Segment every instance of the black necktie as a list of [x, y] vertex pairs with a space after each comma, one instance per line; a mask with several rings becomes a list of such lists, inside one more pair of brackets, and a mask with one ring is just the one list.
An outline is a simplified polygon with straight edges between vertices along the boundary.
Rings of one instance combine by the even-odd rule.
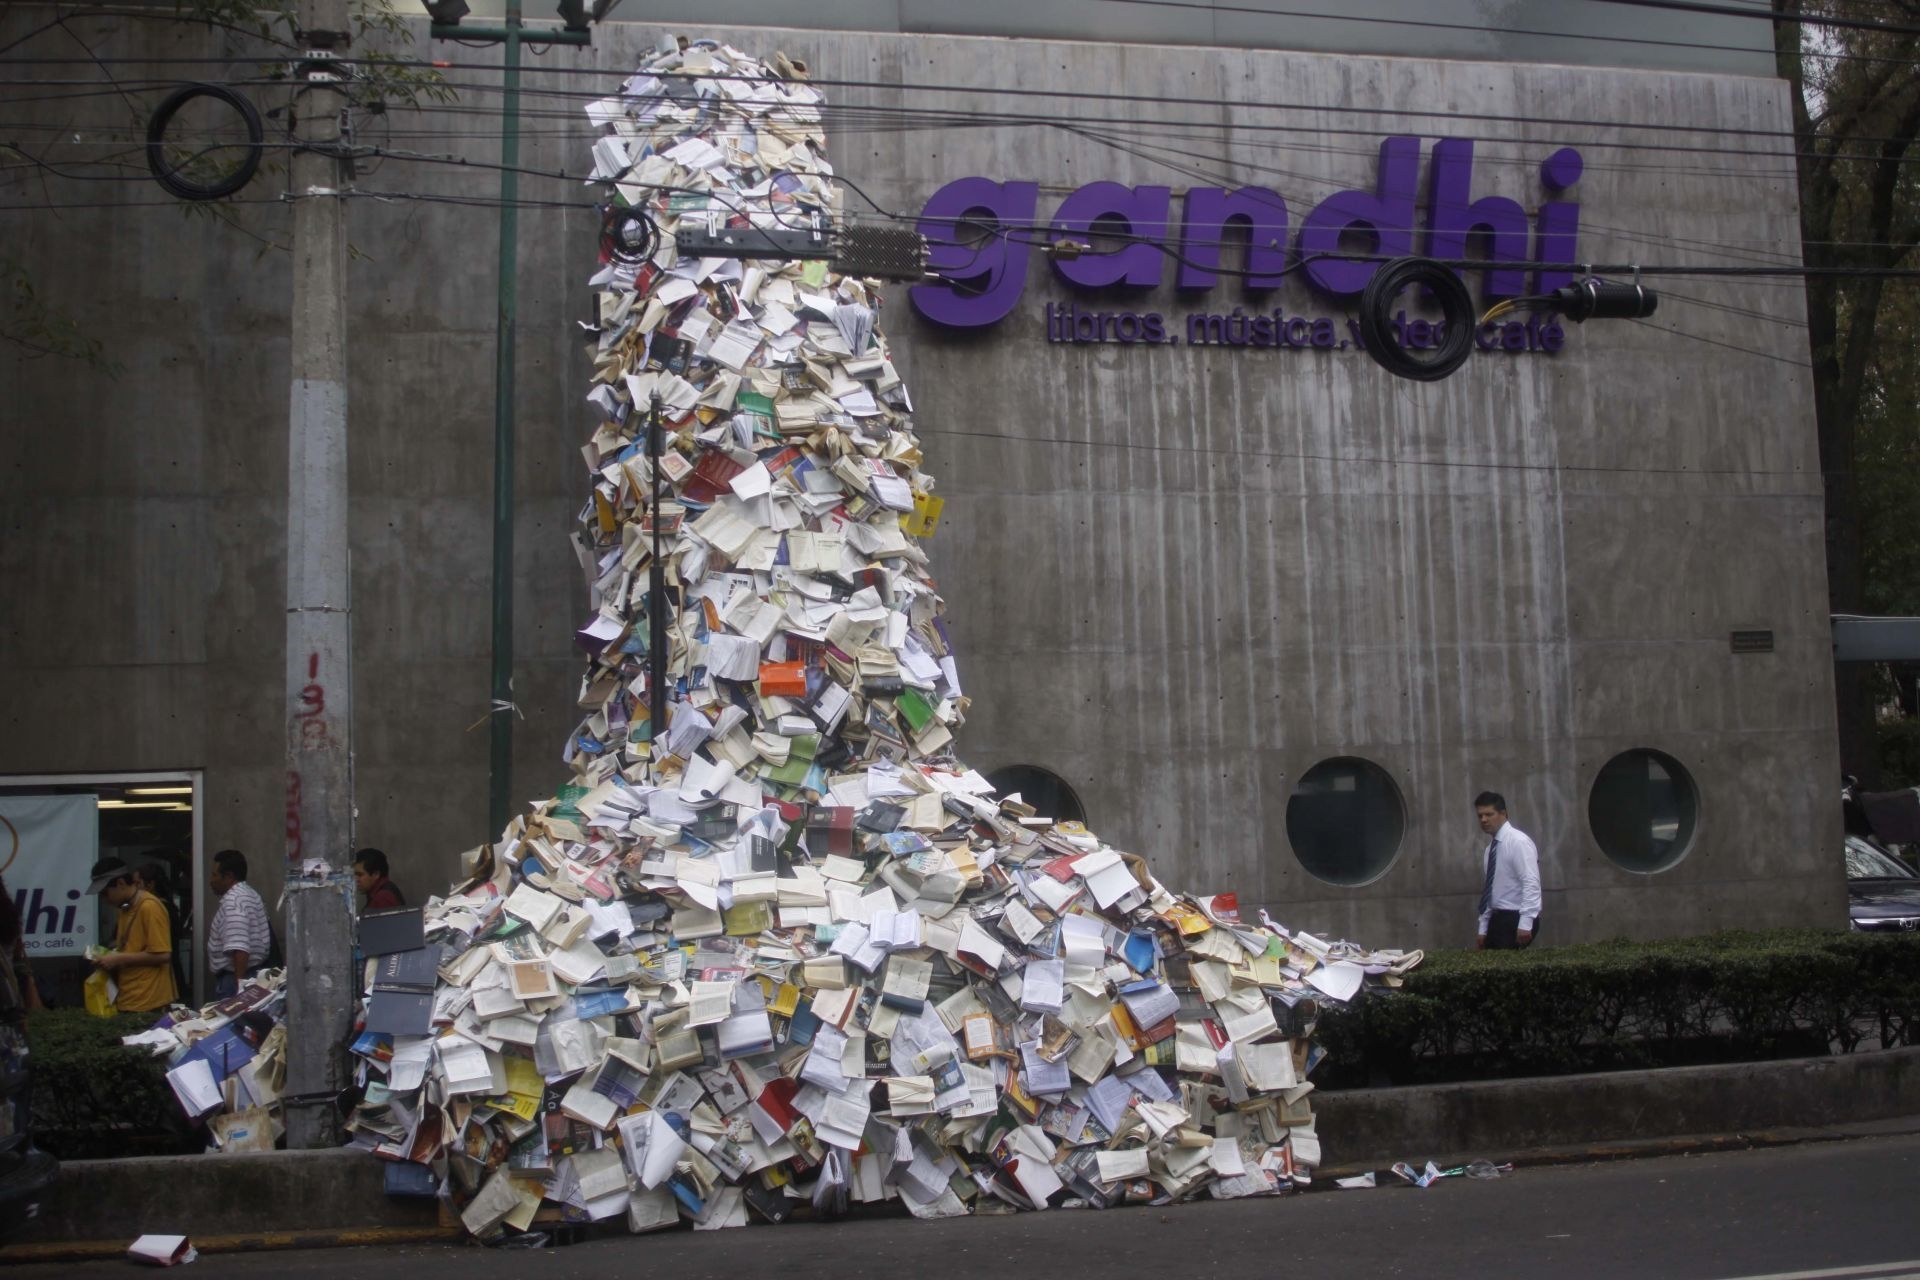
[[1492, 908], [1492, 894], [1496, 863], [1497, 836], [1488, 843], [1485, 876], [1478, 906], [1478, 913], [1483, 916], [1488, 914]]

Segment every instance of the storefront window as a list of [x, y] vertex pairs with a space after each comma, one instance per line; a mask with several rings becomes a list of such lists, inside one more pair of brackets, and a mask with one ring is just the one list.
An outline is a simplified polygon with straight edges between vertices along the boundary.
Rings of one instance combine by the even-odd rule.
[[200, 774], [188, 772], [101, 775], [0, 775], [0, 874], [20, 913], [28, 958], [43, 996], [51, 1003], [72, 1007], [82, 1002], [81, 985], [91, 968], [83, 953], [91, 945], [111, 945], [117, 918], [102, 897], [85, 894], [94, 862], [115, 857], [150, 880], [155, 891], [169, 902], [175, 923], [177, 973], [191, 994], [198, 974], [194, 941], [203, 925], [196, 910], [203, 882], [197, 824]]
[[1405, 809], [1398, 789], [1386, 771], [1370, 761], [1350, 756], [1321, 761], [1301, 777], [1288, 803], [1286, 814], [1287, 837], [1300, 864], [1316, 878], [1338, 885], [1355, 886], [1368, 883], [1385, 873], [1397, 856], [1405, 830]]
[[1652, 873], [1674, 866], [1687, 852], [1697, 822], [1698, 796], [1693, 780], [1680, 762], [1658, 751], [1638, 747], [1615, 756], [1598, 773], [1589, 796], [1589, 826], [1604, 855], [1629, 871]]
[[1017, 793], [1025, 803], [1033, 807], [1038, 815], [1053, 818], [1057, 821], [1085, 822], [1085, 809], [1072, 787], [1060, 776], [1040, 766], [1017, 764], [990, 770], [985, 776], [1001, 797]]

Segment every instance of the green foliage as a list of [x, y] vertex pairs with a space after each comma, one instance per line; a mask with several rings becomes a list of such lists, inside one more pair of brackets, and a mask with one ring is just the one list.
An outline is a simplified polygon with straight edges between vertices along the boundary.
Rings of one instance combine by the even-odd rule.
[[[350, 6], [352, 45], [345, 57], [357, 63], [353, 97], [357, 108], [391, 104], [418, 106], [422, 99], [448, 103], [457, 96], [438, 71], [428, 68], [380, 65], [387, 61], [403, 61], [414, 43], [411, 29], [390, 0], [357, 0]], [[277, 45], [290, 46], [298, 33], [295, 0], [175, 0], [174, 9], [179, 15], [254, 36]], [[283, 74], [284, 67], [273, 67], [268, 74]]]
[[153, 1014], [129, 1014], [97, 1019], [81, 1008], [63, 1008], [32, 1014], [28, 1025], [34, 1130], [37, 1143], [62, 1159], [97, 1158], [196, 1151], [200, 1144], [189, 1129], [165, 1077], [166, 1063], [145, 1050], [120, 1045], [120, 1037], [148, 1029], [156, 1019]]
[[1890, 789], [1920, 785], [1920, 719], [1898, 719], [1882, 722], [1876, 726], [1881, 773], [1880, 786]]
[[[1793, 113], [1803, 261], [1821, 273], [1805, 280], [1810, 369], [1819, 441], [1830, 605], [1838, 612], [1913, 612], [1920, 599], [1920, 542], [1911, 512], [1920, 491], [1913, 462], [1920, 451], [1920, 418], [1914, 408], [1915, 306], [1911, 285], [1887, 273], [1911, 267], [1920, 237], [1920, 172], [1912, 162], [1920, 135], [1920, 78], [1912, 73], [1920, 48], [1920, 29], [1912, 21], [1831, 26], [1782, 21], [1775, 23], [1776, 65]], [[1885, 785], [1875, 732], [1876, 682], [1851, 663], [1835, 674], [1842, 769], [1862, 775], [1871, 789]], [[1771, 0], [1777, 16], [1858, 16], [1841, 0]], [[1895, 9], [1910, 18], [1917, 11], [1911, 0], [1895, 0]]]
[[[351, 127], [386, 126], [391, 108], [452, 101], [458, 96], [437, 69], [397, 64], [412, 61], [413, 30], [389, 0], [355, 0], [351, 7], [352, 41], [344, 56], [356, 69], [349, 88]], [[200, 23], [238, 35], [251, 57], [255, 40], [266, 44], [258, 74], [263, 81], [288, 80], [287, 52], [297, 49], [296, 0], [174, 0], [170, 10], [157, 6], [145, 10], [112, 5], [78, 5], [34, 34], [62, 31], [90, 55], [95, 49], [72, 19], [91, 18], [132, 21], [168, 20]], [[0, 343], [32, 356], [78, 360], [109, 376], [118, 376], [122, 366], [106, 357], [106, 343], [37, 287], [29, 264], [14, 254], [0, 252]], [[181, 203], [182, 217], [212, 219], [260, 243], [262, 251], [287, 249], [287, 245], [254, 229], [225, 200]], [[128, 127], [136, 137], [145, 129], [153, 102], [123, 92]], [[0, 147], [34, 167], [48, 168], [48, 156], [35, 155], [12, 142], [0, 141]], [[145, 167], [122, 154], [95, 163], [137, 174]], [[269, 150], [260, 170], [267, 177], [285, 172], [279, 151]], [[107, 61], [98, 62], [106, 81], [119, 88]]]
[[1330, 1087], [1554, 1074], [1849, 1052], [1870, 1041], [1883, 1047], [1920, 1042], [1920, 936], [1807, 930], [1757, 932], [1730, 931], [1698, 938], [1645, 943], [1624, 941], [1514, 952], [1445, 951], [1432, 954], [1398, 989], [1323, 1015], [1317, 1036], [1330, 1055], [1316, 1080]]
[[51, 356], [76, 359], [108, 374], [117, 374], [120, 366], [105, 356], [105, 345], [102, 339], [88, 334], [70, 317], [47, 301], [37, 287], [25, 264], [11, 255], [0, 254], [0, 290], [4, 290], [5, 300], [0, 306], [0, 340], [35, 356]]

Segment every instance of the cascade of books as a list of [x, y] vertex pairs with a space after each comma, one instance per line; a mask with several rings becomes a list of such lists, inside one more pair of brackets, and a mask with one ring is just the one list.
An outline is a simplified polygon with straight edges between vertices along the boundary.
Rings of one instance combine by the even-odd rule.
[[[451, 1197], [472, 1234], [486, 1239], [556, 1221], [727, 1226], [897, 1198], [917, 1216], [1278, 1194], [1306, 1183], [1321, 1157], [1310, 1100], [1318, 1012], [1391, 984], [1420, 957], [1295, 933], [1224, 895], [1191, 895], [1163, 885], [1145, 859], [994, 790], [955, 754], [967, 703], [928, 555], [941, 508], [869, 284], [809, 260], [678, 257], [673, 233], [793, 229], [840, 210], [817, 90], [793, 62], [702, 41], [665, 46], [588, 113], [598, 135], [592, 157], [612, 207], [597, 269], [588, 489], [574, 544], [592, 587], [570, 781], [472, 856], [469, 879], [419, 910], [363, 920], [370, 986], [356, 1050], [368, 1065], [351, 1139], [389, 1161], [390, 1190]], [[651, 719], [655, 620], [665, 638], [665, 723]], [[657, 553], [666, 589], [651, 592]]]

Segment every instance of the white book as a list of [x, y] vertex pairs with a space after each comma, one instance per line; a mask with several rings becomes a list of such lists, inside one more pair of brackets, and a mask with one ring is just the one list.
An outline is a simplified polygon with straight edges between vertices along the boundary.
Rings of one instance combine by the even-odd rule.
[[619, 1109], [612, 1098], [594, 1091], [589, 1083], [583, 1078], [574, 1083], [562, 1100], [561, 1108], [564, 1114], [588, 1124], [598, 1130], [605, 1131], [611, 1128], [617, 1118]]

